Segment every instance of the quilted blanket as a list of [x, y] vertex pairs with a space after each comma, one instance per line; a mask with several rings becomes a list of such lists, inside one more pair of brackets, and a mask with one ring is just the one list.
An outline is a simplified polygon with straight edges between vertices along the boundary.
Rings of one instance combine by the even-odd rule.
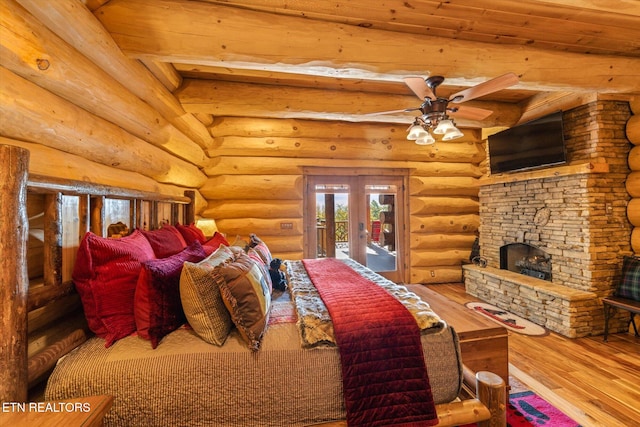
[[360, 275], [340, 261], [330, 258], [303, 261], [308, 274], [317, 289], [331, 316], [335, 338], [341, 358], [343, 387], [348, 426], [431, 426], [438, 423], [435, 407], [423, 354], [419, 328], [414, 317], [399, 301], [378, 285]]
[[[288, 280], [292, 297], [295, 302], [302, 345], [305, 349], [323, 345], [335, 345], [335, 340], [332, 321], [327, 308], [314, 285], [309, 279], [303, 261], [299, 260], [287, 261], [287, 270]], [[415, 293], [411, 291], [405, 286], [397, 284], [381, 276], [352, 259], [347, 258], [339, 260], [355, 271], [361, 276], [373, 281], [402, 303], [405, 307], [414, 317], [423, 334], [436, 333], [444, 328], [445, 324], [439, 316], [432, 310], [430, 306]]]

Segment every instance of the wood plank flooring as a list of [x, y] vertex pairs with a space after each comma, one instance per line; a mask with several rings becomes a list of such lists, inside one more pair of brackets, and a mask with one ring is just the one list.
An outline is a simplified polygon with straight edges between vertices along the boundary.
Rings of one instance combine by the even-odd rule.
[[[602, 336], [570, 339], [554, 333], [540, 337], [533, 337], [509, 332], [509, 366], [510, 374], [585, 427], [598, 426], [596, 427], [640, 426], [640, 338], [625, 333], [610, 335], [607, 343], [603, 342]], [[429, 288], [461, 304], [479, 299], [466, 294], [463, 284], [428, 285]]]

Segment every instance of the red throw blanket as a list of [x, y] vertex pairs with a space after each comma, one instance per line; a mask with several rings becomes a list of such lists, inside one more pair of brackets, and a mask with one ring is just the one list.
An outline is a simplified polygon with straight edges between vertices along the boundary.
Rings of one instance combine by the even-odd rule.
[[331, 258], [303, 260], [306, 269], [331, 315], [335, 337], [341, 357], [344, 397], [347, 414], [348, 426], [433, 426], [438, 422], [424, 359], [419, 328], [411, 313], [395, 298], [375, 283], [363, 277], [342, 262]]

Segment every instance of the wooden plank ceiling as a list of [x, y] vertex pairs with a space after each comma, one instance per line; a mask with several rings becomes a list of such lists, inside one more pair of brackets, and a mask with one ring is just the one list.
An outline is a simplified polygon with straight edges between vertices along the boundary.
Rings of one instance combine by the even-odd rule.
[[374, 112], [418, 107], [421, 101], [404, 85], [402, 77], [440, 75], [446, 78], [437, 93], [443, 97], [512, 71], [521, 79], [514, 87], [468, 101], [465, 105], [493, 110], [493, 114], [484, 121], [457, 119], [458, 126], [480, 128], [506, 126], [597, 97], [625, 100], [640, 93], [640, 3], [636, 0], [448, 0], [325, 1], [311, 0], [237, 0], [223, 1], [151, 0], [95, 0], [86, 2], [125, 54], [143, 62], [176, 96], [186, 110], [205, 122], [215, 117], [299, 118], [359, 122], [411, 123], [412, 114], [370, 115]]

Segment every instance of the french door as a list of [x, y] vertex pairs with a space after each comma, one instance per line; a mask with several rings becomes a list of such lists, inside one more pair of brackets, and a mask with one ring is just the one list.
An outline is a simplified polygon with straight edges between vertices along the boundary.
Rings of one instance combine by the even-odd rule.
[[395, 282], [403, 282], [405, 274], [405, 216], [404, 175], [377, 175], [365, 174], [345, 175], [319, 174], [306, 176], [305, 207], [305, 258], [335, 257], [340, 258], [350, 257]]

